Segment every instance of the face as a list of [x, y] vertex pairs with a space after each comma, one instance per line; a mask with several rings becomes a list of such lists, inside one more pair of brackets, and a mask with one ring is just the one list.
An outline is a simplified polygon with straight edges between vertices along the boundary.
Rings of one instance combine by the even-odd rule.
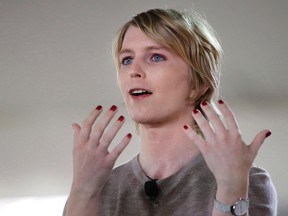
[[120, 64], [120, 68], [118, 72], [118, 81], [121, 92], [129, 114], [136, 123], [143, 124], [162, 124], [171, 121], [178, 121], [185, 118], [191, 114], [191, 107], [186, 100], [190, 93], [188, 78], [188, 65], [177, 55], [149, 38], [138, 28], [130, 26], [126, 33], [119, 56]]

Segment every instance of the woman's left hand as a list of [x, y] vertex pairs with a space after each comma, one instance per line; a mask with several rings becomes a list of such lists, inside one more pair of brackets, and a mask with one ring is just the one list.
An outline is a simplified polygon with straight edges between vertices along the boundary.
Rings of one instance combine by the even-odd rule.
[[199, 110], [194, 110], [192, 114], [194, 118], [201, 130], [204, 136], [204, 139], [191, 128], [184, 127], [187, 135], [200, 150], [208, 166], [215, 178], [217, 183], [217, 187], [225, 188], [233, 193], [233, 190], [239, 190], [239, 187], [247, 187], [248, 183], [249, 171], [261, 145], [267, 137], [271, 134], [270, 130], [264, 130], [258, 133], [253, 140], [250, 145], [246, 145], [243, 140], [235, 118], [229, 107], [221, 100], [218, 101], [218, 107], [223, 116], [223, 121], [209, 103], [205, 102], [201, 102], [201, 107], [207, 117], [206, 119]]

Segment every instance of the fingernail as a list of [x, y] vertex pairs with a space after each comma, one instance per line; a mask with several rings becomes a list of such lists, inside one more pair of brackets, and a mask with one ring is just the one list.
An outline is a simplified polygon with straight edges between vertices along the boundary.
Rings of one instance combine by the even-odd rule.
[[127, 136], [130, 140], [132, 136], [132, 134], [130, 133], [128, 133]]
[[221, 100], [218, 100], [219, 105], [220, 104], [224, 104], [224, 101], [220, 99]]
[[182, 127], [186, 130], [189, 128], [187, 127], [189, 126], [185, 125]]
[[200, 112], [196, 109], [194, 109], [193, 112], [194, 114], [198, 114]]
[[203, 101], [201, 102], [202, 106], [206, 106], [208, 103], [205, 101]]
[[75, 131], [76, 123], [73, 123], [72, 126], [73, 131]]
[[118, 119], [118, 121], [122, 122], [125, 118], [123, 117], [125, 116], [120, 116]]
[[102, 110], [102, 106], [100, 105], [96, 107], [96, 110]]
[[110, 110], [114, 112], [117, 108], [117, 107], [118, 106], [112, 105], [110, 109]]
[[266, 138], [270, 136], [272, 133], [273, 132], [269, 131], [266, 133]]

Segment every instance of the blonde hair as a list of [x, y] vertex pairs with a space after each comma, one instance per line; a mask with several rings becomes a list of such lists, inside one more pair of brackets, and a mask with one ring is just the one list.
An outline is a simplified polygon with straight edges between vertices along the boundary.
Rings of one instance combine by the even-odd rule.
[[207, 101], [213, 104], [213, 100], [218, 96], [220, 77], [220, 63], [222, 50], [213, 30], [204, 18], [203, 19], [198, 13], [184, 11], [182, 12], [172, 9], [152, 9], [135, 16], [120, 29], [115, 39], [113, 49], [115, 64], [118, 71], [120, 67], [119, 54], [122, 48], [123, 41], [126, 33], [129, 27], [132, 26], [139, 28], [144, 33], [153, 40], [163, 46], [180, 56], [189, 66], [189, 80], [191, 88], [194, 92], [192, 97], [187, 99], [194, 102], [194, 106], [203, 113], [203, 112], [200, 106], [201, 101]]

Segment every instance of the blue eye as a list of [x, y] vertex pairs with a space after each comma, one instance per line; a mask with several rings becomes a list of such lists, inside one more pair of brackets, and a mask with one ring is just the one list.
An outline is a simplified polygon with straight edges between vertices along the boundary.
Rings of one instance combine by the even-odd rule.
[[124, 65], [128, 65], [132, 64], [133, 60], [131, 57], [126, 57], [122, 59], [121, 63]]
[[154, 54], [151, 58], [152, 61], [158, 62], [166, 59], [161, 55], [159, 54]]

